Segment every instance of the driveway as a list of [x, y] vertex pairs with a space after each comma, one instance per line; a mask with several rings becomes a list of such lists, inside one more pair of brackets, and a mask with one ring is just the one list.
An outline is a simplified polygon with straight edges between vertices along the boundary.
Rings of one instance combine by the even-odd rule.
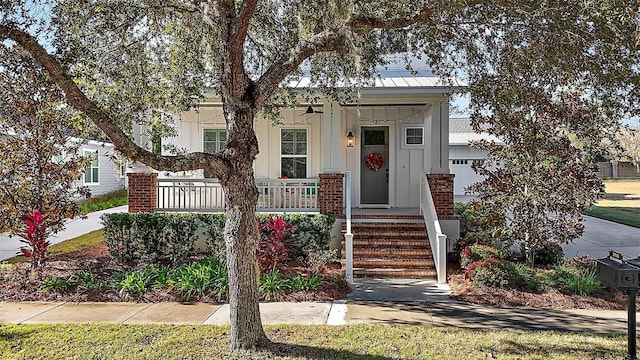
[[[53, 235], [49, 239], [52, 245], [66, 240], [71, 239], [102, 228], [103, 225], [99, 217], [105, 213], [128, 212], [128, 205], [118, 207], [91, 213], [88, 214], [86, 219], [77, 218], [69, 221], [66, 224], [65, 230]], [[24, 245], [17, 236], [11, 237], [11, 238], [6, 235], [2, 234], [0, 236], [0, 261], [13, 257], [18, 253], [20, 247]]]
[[585, 232], [583, 236], [572, 243], [568, 244], [562, 246], [565, 253], [565, 258], [571, 258], [575, 256], [582, 256], [587, 255], [593, 258], [605, 258], [608, 254], [609, 250], [614, 250], [622, 254], [625, 259], [636, 258], [640, 255], [640, 228], [637, 228], [608, 221], [588, 216], [585, 216]]

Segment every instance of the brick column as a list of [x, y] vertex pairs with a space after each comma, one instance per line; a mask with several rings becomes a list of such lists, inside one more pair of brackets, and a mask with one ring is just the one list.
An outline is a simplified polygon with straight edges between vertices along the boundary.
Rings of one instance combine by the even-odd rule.
[[434, 202], [434, 203], [438, 217], [441, 220], [454, 219], [454, 203], [453, 188], [454, 174], [426, 174]]
[[318, 197], [318, 201], [320, 213], [324, 214], [333, 215], [339, 218], [343, 218], [344, 214], [343, 209], [344, 203], [343, 184], [344, 174], [338, 173], [330, 173], [328, 174], [319, 174], [320, 180], [320, 187]]
[[128, 192], [129, 195], [128, 200], [128, 208], [130, 213], [143, 212], [153, 212], [157, 205], [157, 173], [128, 173], [128, 183], [129, 187]]

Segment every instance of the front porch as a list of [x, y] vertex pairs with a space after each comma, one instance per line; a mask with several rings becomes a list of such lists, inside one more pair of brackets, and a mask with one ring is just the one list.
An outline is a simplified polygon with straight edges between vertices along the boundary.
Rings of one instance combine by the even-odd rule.
[[[446, 282], [446, 255], [458, 233], [457, 221], [453, 213], [453, 176], [441, 174], [423, 174], [420, 187], [420, 207], [351, 208], [351, 172], [344, 173], [320, 174], [319, 178], [293, 179], [256, 179], [259, 196], [256, 212], [278, 212], [319, 213], [335, 215], [339, 222], [335, 239], [344, 238], [336, 248], [341, 248], [345, 258], [347, 279], [352, 280], [356, 269], [355, 275], [374, 277], [437, 277], [439, 282]], [[129, 212], [147, 211], [180, 212], [225, 212], [225, 197], [220, 183], [214, 179], [159, 179], [156, 172], [129, 173]], [[381, 252], [373, 253], [373, 245], [377, 244], [375, 237], [385, 240]], [[357, 272], [368, 262], [378, 269], [372, 272]], [[455, 226], [441, 226], [440, 216], [444, 223], [450, 222]], [[364, 253], [368, 258], [357, 258]], [[352, 222], [357, 230], [352, 232]], [[393, 271], [404, 268], [407, 271]], [[448, 241], [446, 234], [451, 234]]]

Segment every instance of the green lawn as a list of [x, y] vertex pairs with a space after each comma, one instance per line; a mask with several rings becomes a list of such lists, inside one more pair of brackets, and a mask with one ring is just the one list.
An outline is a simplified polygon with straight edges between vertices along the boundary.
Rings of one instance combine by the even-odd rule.
[[[50, 255], [53, 255], [70, 252], [79, 250], [83, 248], [104, 242], [103, 229], [99, 229], [84, 235], [55, 244], [50, 247]], [[11, 264], [28, 261], [24, 256], [17, 256], [6, 260], [7, 264]]]
[[288, 359], [368, 359], [376, 360], [399, 359], [622, 359], [626, 352], [626, 336], [622, 334], [611, 335], [556, 332], [535, 332], [515, 330], [471, 330], [456, 328], [409, 325], [381, 325], [377, 324], [342, 326], [266, 326], [267, 335], [275, 342], [269, 349], [255, 351], [229, 352], [230, 327], [226, 326], [126, 325], [90, 324], [36, 325], [19, 325], [1, 324], [0, 329], [0, 358], [7, 359]]
[[640, 228], [640, 180], [636, 179], [618, 179], [614, 180], [605, 180], [606, 195], [593, 207], [583, 213], [599, 218]]

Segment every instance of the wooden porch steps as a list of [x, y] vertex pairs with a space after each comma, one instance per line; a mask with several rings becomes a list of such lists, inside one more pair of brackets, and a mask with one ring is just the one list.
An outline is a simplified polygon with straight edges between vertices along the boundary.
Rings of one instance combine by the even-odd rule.
[[[437, 278], [435, 265], [427, 236], [425, 224], [419, 220], [423, 217], [407, 216], [402, 217], [386, 216], [371, 216], [359, 217], [352, 220], [353, 245], [353, 257], [354, 277], [397, 278]], [[343, 263], [345, 254], [343, 241], [342, 247]], [[342, 224], [345, 230], [346, 225]]]

